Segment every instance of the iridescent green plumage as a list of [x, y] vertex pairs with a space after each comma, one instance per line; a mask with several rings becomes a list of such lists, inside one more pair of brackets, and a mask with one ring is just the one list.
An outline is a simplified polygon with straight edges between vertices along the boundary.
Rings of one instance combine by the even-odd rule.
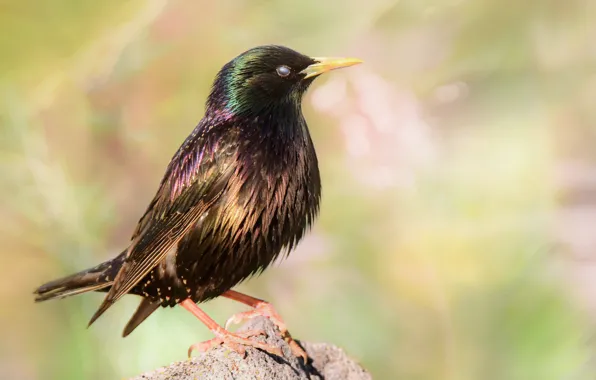
[[[312, 79], [296, 80], [300, 75], [299, 71], [316, 62], [312, 59], [283, 47], [271, 46], [263, 46], [254, 48], [242, 54], [224, 66], [216, 77], [211, 95], [208, 101], [208, 107], [225, 110], [237, 116], [243, 115], [244, 117], [259, 115], [268, 108], [272, 110], [283, 103], [299, 107], [302, 96], [312, 82]], [[277, 67], [286, 63], [294, 65], [294, 69], [288, 78], [280, 78], [276, 71]]]

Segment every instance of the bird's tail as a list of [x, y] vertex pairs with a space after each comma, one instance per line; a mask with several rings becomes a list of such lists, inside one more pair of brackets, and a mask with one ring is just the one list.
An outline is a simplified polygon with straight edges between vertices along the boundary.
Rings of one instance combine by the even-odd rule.
[[89, 269], [47, 283], [41, 286], [34, 291], [36, 303], [52, 299], [62, 298], [90, 291], [107, 291], [111, 286], [116, 275], [125, 259], [125, 251], [117, 257]]

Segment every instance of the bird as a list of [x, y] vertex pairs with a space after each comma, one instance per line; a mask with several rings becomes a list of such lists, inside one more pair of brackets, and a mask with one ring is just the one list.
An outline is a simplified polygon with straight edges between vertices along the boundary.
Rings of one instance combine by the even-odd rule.
[[[329, 71], [358, 64], [362, 60], [351, 58], [310, 57], [281, 45], [262, 45], [245, 51], [224, 65], [216, 76], [206, 102], [204, 115], [171, 159], [154, 197], [139, 221], [128, 245], [118, 256], [89, 269], [41, 285], [34, 293], [36, 302], [57, 299], [92, 291], [107, 292], [105, 298], [89, 322], [89, 326], [125, 294], [141, 296], [140, 304], [123, 330], [123, 337], [127, 336], [158, 308], [180, 305], [194, 315], [212, 331], [215, 337], [207, 341], [193, 344], [188, 350], [189, 357], [195, 349], [203, 352], [222, 344], [244, 355], [247, 347], [254, 347], [281, 356], [279, 349], [250, 338], [263, 331], [231, 332], [228, 326], [259, 316], [265, 316], [275, 324], [295, 355], [307, 359], [306, 353], [292, 338], [282, 318], [270, 303], [231, 289], [238, 284], [262, 272], [275, 261], [288, 256], [312, 225], [319, 211], [321, 195], [321, 182], [316, 152], [302, 110], [302, 97], [317, 76]], [[223, 328], [197, 305], [221, 296], [240, 302], [252, 308], [231, 316]]]

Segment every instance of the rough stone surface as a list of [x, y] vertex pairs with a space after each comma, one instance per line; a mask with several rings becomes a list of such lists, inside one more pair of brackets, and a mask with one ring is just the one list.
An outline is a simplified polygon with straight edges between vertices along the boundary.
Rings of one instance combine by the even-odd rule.
[[239, 354], [224, 347], [215, 348], [205, 353], [184, 361], [176, 362], [170, 365], [138, 376], [129, 380], [204, 380], [230, 380], [235, 379], [250, 380], [254, 379], [265, 380], [371, 380], [370, 374], [344, 353], [342, 349], [326, 343], [317, 343], [299, 342], [309, 355], [309, 362], [304, 364], [302, 360], [293, 356], [288, 345], [281, 337], [276, 327], [266, 318], [259, 317], [254, 319], [243, 326], [240, 330], [262, 329], [267, 333], [267, 337], [260, 336], [253, 339], [280, 347], [284, 354], [284, 359], [253, 348], [247, 348], [246, 355], [243, 359]]

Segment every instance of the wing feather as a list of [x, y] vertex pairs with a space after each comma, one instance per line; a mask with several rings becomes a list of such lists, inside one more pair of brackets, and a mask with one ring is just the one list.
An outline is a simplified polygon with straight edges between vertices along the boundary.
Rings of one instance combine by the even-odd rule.
[[205, 128], [200, 124], [182, 145], [172, 160], [160, 185], [158, 192], [138, 224], [128, 251], [126, 260], [116, 277], [111, 289], [89, 323], [89, 326], [114, 303], [129, 291], [158, 264], [162, 261], [170, 250], [176, 247], [179, 241], [191, 230], [198, 220], [220, 196], [227, 186], [237, 166], [235, 163], [237, 146], [233, 138], [233, 133], [218, 134], [213, 128]]

